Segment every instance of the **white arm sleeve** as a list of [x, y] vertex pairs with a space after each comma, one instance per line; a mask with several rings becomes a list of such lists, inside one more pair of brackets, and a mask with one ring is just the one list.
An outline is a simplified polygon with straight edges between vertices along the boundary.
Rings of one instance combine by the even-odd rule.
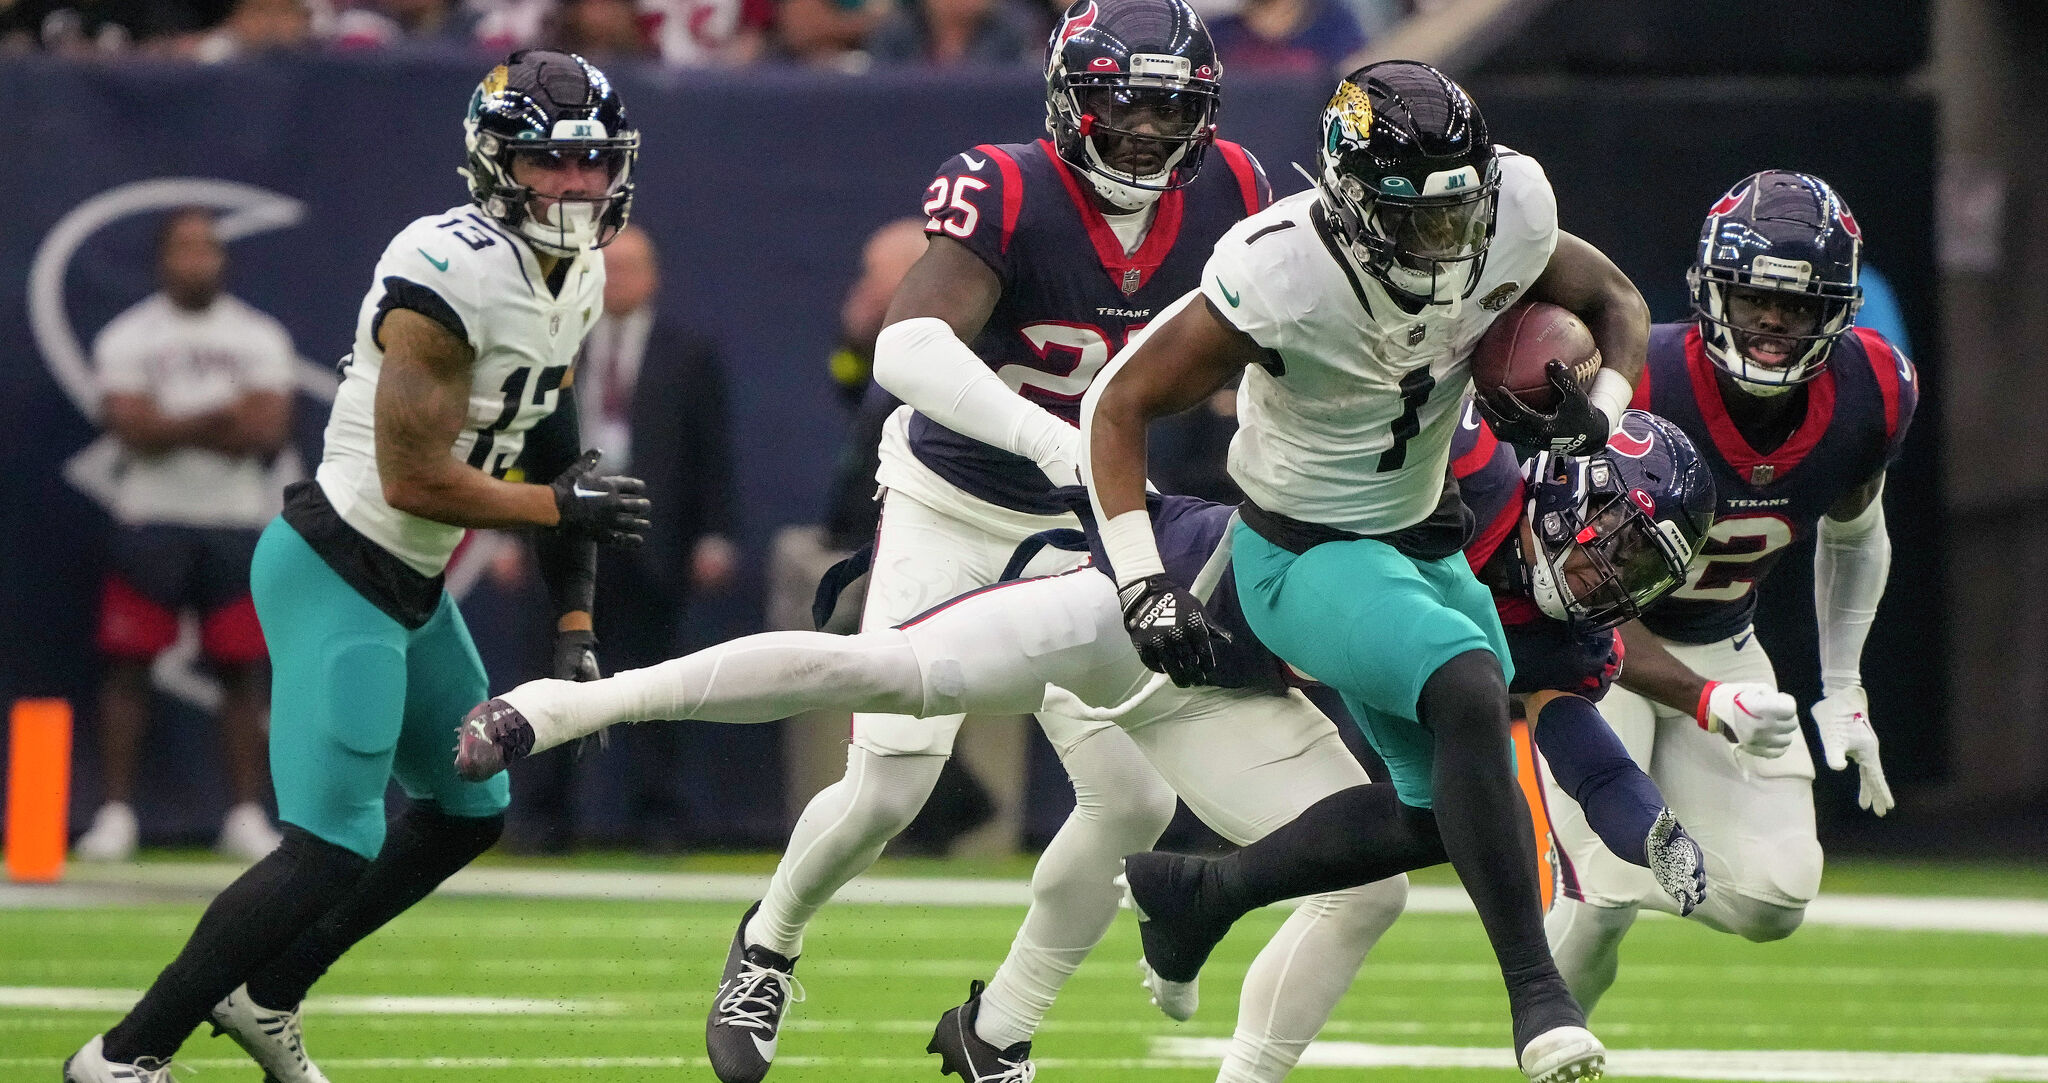
[[874, 378], [883, 388], [942, 425], [968, 437], [1027, 458], [1041, 465], [1062, 461], [1072, 464], [1080, 460], [1078, 430], [1014, 392], [938, 317], [918, 317], [886, 326], [876, 340]]
[[1892, 550], [1885, 527], [1881, 487], [1867, 508], [1853, 520], [1839, 521], [1824, 515], [1819, 521], [1815, 563], [1815, 598], [1824, 696], [1832, 696], [1845, 689], [1860, 687], [1860, 657], [1887, 581]]

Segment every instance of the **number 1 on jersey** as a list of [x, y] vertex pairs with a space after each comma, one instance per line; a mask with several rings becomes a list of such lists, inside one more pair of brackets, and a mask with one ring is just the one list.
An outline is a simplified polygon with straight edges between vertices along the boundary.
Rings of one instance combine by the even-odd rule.
[[1391, 472], [1401, 469], [1405, 462], [1408, 441], [1420, 432], [1419, 413], [1429, 398], [1436, 385], [1434, 377], [1426, 366], [1407, 372], [1399, 382], [1403, 410], [1392, 425], [1393, 444], [1380, 455], [1375, 472]]

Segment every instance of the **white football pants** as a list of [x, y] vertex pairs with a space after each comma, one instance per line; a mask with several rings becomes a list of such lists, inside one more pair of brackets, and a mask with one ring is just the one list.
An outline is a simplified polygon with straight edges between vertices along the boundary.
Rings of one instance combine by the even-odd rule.
[[[1604, 718], [1655, 782], [1706, 856], [1709, 897], [1690, 917], [1710, 927], [1758, 941], [1781, 939], [1797, 928], [1805, 907], [1818, 893], [1822, 867], [1811, 792], [1814, 769], [1805, 740], [1797, 740], [1779, 759], [1759, 759], [1699, 727], [1693, 716], [1615, 686], [1599, 705]], [[1560, 968], [1581, 1004], [1590, 1010], [1614, 980], [1621, 941], [1641, 906], [1676, 913], [1676, 905], [1657, 885], [1649, 871], [1613, 856], [1587, 824], [1584, 814], [1545, 772], [1550, 818], [1569, 882], [1576, 879], [1578, 899], [1561, 892], [1548, 918], [1549, 941]], [[1699, 645], [1663, 642], [1672, 655], [1712, 681], [1776, 683], [1772, 664], [1750, 629], [1729, 639]]]

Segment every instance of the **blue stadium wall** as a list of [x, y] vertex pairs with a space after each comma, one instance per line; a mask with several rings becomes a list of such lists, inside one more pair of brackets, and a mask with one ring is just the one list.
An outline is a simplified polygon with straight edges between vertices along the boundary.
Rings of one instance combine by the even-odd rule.
[[[58, 225], [93, 198], [154, 177], [234, 181], [302, 204], [293, 224], [250, 234], [231, 245], [230, 290], [285, 322], [303, 356], [326, 364], [346, 351], [369, 270], [386, 240], [407, 221], [462, 201], [460, 114], [481, 67], [469, 58], [295, 59], [200, 68], [142, 63], [116, 68], [17, 58], [0, 65], [10, 203], [0, 254], [0, 698], [60, 694], [80, 705], [81, 737], [74, 805], [83, 814], [97, 801], [90, 722], [98, 672], [91, 641], [107, 519], [99, 505], [64, 479], [65, 464], [99, 435], [59, 382], [47, 343], [32, 331], [29, 270]], [[743, 538], [753, 566], [739, 600], [708, 608], [697, 636], [746, 631], [756, 622], [760, 554], [775, 528], [815, 519], [843, 425], [821, 360], [835, 343], [838, 307], [869, 229], [917, 209], [931, 170], [949, 154], [978, 142], [1030, 140], [1041, 131], [1041, 83], [1029, 73], [839, 77], [800, 73], [680, 74], [649, 69], [614, 73], [645, 136], [636, 215], [664, 254], [663, 306], [720, 340], [733, 391]], [[1733, 180], [1768, 165], [1806, 168], [1834, 179], [1865, 225], [1871, 255], [1897, 286], [1926, 382], [1921, 415], [1889, 496], [1898, 555], [1893, 590], [1866, 663], [1875, 702], [1941, 703], [1940, 513], [1935, 472], [1940, 386], [1932, 275], [1933, 110], [1929, 101], [1874, 84], [1837, 89], [1729, 82], [1705, 85], [1503, 76], [1472, 81], [1499, 141], [1540, 157], [1558, 190], [1564, 226], [1602, 246], [1637, 280], [1660, 319], [1684, 313], [1682, 277], [1704, 208]], [[149, 291], [154, 212], [115, 216], [87, 235], [49, 281], [78, 343]], [[210, 731], [173, 703], [151, 739], [143, 810], [160, 838], [201, 834], [223, 803]], [[1309, 160], [1324, 81], [1232, 76], [1222, 130], [1261, 156], [1280, 193], [1304, 185], [1287, 163]], [[1764, 620], [1788, 688], [1807, 695], [1815, 686], [1809, 595], [1785, 581]], [[740, 841], [771, 837], [781, 829], [781, 793], [750, 786], [701, 803], [706, 838]], [[1915, 732], [1886, 733], [1888, 767], [1905, 786], [1940, 777], [1940, 712], [1920, 708]], [[713, 787], [718, 763], [774, 763], [774, 727], [724, 729], [698, 745]], [[472, 625], [500, 686], [527, 675], [507, 619], [478, 620]], [[300, 454], [316, 462], [322, 404], [300, 397]], [[1048, 776], [1035, 818], [1039, 834], [1062, 813], [1065, 788]], [[1779, 576], [1800, 581], [1808, 563], [1792, 557]]]

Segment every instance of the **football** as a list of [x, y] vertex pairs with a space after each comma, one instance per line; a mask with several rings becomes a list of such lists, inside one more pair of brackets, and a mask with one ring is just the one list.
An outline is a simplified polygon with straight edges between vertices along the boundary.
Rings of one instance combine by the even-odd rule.
[[1475, 388], [1481, 394], [1504, 387], [1532, 409], [1544, 413], [1556, 409], [1558, 394], [1547, 379], [1546, 366], [1553, 359], [1564, 363], [1583, 387], [1588, 386], [1600, 367], [1602, 358], [1588, 328], [1572, 312], [1551, 303], [1524, 301], [1503, 312], [1486, 331], [1475, 348], [1472, 360], [1472, 376]]

